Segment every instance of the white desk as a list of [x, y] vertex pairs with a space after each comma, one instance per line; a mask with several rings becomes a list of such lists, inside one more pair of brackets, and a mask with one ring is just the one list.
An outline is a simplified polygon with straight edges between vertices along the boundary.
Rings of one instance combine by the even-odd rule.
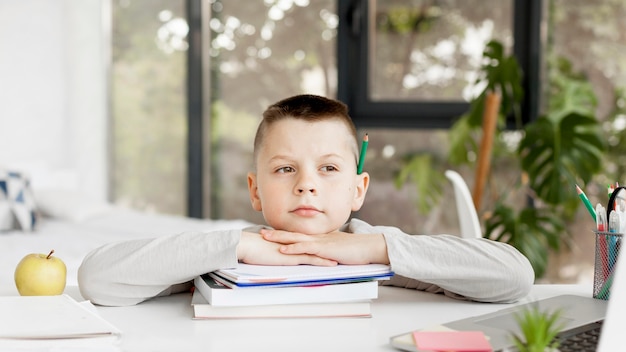
[[[155, 299], [130, 307], [97, 307], [101, 316], [122, 330], [120, 349], [128, 352], [144, 351], [300, 351], [397, 351], [389, 345], [389, 337], [417, 329], [423, 328], [470, 316], [486, 313], [504, 308], [509, 305], [478, 303], [454, 300], [443, 296], [406, 289], [380, 286], [379, 298], [372, 303], [372, 318], [271, 319], [191, 320], [190, 294], [179, 294]], [[591, 297], [592, 288], [585, 285], [536, 285], [527, 299], [532, 300], [550, 297], [561, 294], [574, 294]], [[76, 287], [67, 287], [66, 293], [78, 300], [83, 300]], [[5, 289], [0, 291], [0, 295], [12, 295], [18, 293]]]

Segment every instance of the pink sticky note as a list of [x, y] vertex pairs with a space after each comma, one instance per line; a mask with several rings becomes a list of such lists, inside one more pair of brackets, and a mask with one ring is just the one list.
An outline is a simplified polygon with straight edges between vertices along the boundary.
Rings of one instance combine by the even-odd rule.
[[413, 335], [416, 346], [421, 351], [433, 351], [437, 352], [441, 351], [470, 352], [492, 352], [492, 347], [482, 331], [414, 331]]

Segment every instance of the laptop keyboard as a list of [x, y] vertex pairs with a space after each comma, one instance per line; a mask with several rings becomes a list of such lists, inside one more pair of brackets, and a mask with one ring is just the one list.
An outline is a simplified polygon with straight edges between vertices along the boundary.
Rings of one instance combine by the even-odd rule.
[[584, 329], [570, 332], [566, 335], [559, 338], [560, 339], [559, 352], [596, 352], [602, 325], [601, 323], [594, 323]]

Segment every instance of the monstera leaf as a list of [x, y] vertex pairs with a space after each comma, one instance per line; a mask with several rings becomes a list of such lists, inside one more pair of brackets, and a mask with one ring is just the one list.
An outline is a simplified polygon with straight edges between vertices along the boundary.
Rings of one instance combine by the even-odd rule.
[[576, 196], [574, 186], [580, 179], [584, 183], [588, 182], [594, 174], [600, 170], [602, 155], [605, 148], [598, 122], [595, 118], [572, 112], [559, 119], [544, 117], [527, 126], [525, 136], [520, 145], [519, 151], [522, 169], [529, 174], [530, 186], [538, 196], [548, 204], [559, 204], [567, 201]]
[[542, 277], [547, 266], [548, 254], [549, 249], [559, 250], [565, 226], [559, 215], [548, 210], [529, 207], [523, 209], [517, 213], [512, 208], [501, 203], [497, 203], [492, 216], [487, 219], [485, 230], [488, 238], [507, 243], [515, 247], [528, 258], [535, 272], [535, 277]]
[[602, 156], [606, 148], [599, 121], [595, 117], [597, 102], [592, 86], [583, 76], [574, 72], [568, 60], [561, 58], [556, 61], [558, 69], [550, 76], [550, 96], [548, 113], [525, 127], [526, 134], [519, 147], [522, 169], [528, 173], [531, 188], [544, 202], [555, 205], [565, 202], [577, 196], [573, 190], [577, 182], [587, 183], [600, 170]]
[[[517, 123], [521, 128], [521, 112], [520, 103], [524, 96], [524, 91], [522, 85], [522, 71], [514, 55], [506, 55], [503, 45], [499, 41], [492, 40], [486, 46], [483, 56], [487, 63], [482, 67], [482, 71], [485, 76], [484, 79], [487, 84], [485, 89], [479, 98], [483, 100], [488, 91], [496, 92], [500, 92], [501, 98], [501, 102], [500, 113], [505, 116], [511, 114], [515, 117]], [[480, 125], [482, 122], [482, 115], [483, 107], [479, 109], [481, 117], [476, 116], [472, 119]]]

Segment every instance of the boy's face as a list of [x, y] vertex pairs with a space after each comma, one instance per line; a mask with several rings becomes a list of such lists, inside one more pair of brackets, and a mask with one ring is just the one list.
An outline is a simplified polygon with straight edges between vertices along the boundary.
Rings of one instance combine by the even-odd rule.
[[276, 229], [307, 234], [321, 234], [335, 231], [347, 221], [352, 211], [358, 210], [363, 203], [369, 182], [368, 173], [356, 174], [357, 157], [355, 143], [348, 129], [341, 121], [327, 120], [316, 122], [308, 122], [291, 118], [275, 122], [267, 131], [257, 155], [257, 172], [248, 174], [248, 183], [251, 200], [254, 209], [262, 212], [268, 225]]

